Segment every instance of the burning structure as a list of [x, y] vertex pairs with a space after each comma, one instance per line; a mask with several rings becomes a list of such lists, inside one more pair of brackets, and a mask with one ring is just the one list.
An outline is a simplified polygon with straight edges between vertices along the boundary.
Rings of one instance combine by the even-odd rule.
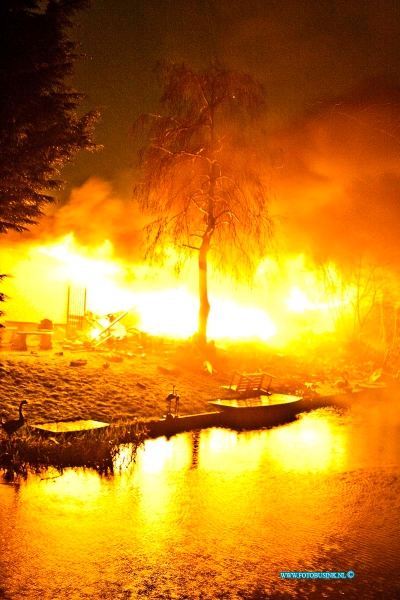
[[[165, 268], [149, 267], [144, 264], [127, 264], [113, 257], [111, 242], [105, 242], [101, 247], [87, 248], [79, 246], [71, 234], [48, 245], [32, 245], [26, 250], [23, 258], [13, 265], [16, 253], [3, 248], [3, 257], [8, 258], [7, 269], [15, 275], [6, 281], [5, 290], [10, 299], [7, 305], [7, 321], [33, 322], [47, 317], [60, 324], [66, 324], [68, 311], [68, 295], [74, 287], [87, 289], [85, 307], [82, 300], [81, 308], [102, 315], [130, 309], [135, 316], [137, 327], [149, 333], [177, 338], [187, 338], [195, 333], [197, 325], [196, 277], [188, 264], [186, 268], [186, 277], [176, 278], [172, 262]], [[260, 264], [253, 289], [237, 286], [228, 279], [216, 279], [211, 282], [212, 307], [208, 334], [214, 339], [235, 338], [288, 341], [298, 335], [305, 327], [317, 333], [334, 329], [332, 309], [338, 307], [339, 301], [329, 299], [315, 273], [307, 270], [302, 256], [295, 259], [288, 259], [281, 265], [269, 258]]]

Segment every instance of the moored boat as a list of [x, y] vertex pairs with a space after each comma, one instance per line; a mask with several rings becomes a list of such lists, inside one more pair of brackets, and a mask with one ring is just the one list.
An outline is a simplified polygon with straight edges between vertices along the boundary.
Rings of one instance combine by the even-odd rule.
[[273, 393], [250, 398], [222, 399], [209, 402], [223, 414], [223, 422], [234, 427], [245, 427], [269, 426], [285, 422], [293, 419], [301, 410], [303, 397], [299, 396]]

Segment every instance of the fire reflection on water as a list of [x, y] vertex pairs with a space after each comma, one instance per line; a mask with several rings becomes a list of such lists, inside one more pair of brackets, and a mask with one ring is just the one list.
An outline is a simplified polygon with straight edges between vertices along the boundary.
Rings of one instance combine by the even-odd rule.
[[280, 467], [289, 471], [307, 472], [325, 471], [342, 468], [346, 458], [345, 441], [341, 431], [333, 427], [329, 421], [320, 419], [311, 413], [297, 422], [290, 428], [279, 428], [274, 431], [274, 459], [279, 463]]
[[[257, 470], [266, 456], [284, 470], [301, 472], [314, 471], [324, 471], [342, 467], [345, 459], [345, 442], [340, 430], [333, 428], [328, 420], [321, 419], [319, 415], [311, 413], [303, 416], [289, 427], [281, 427], [259, 433], [255, 431], [248, 435], [229, 430], [211, 429], [201, 433], [199, 446], [196, 450], [196, 466], [207, 471], [227, 471], [239, 474], [244, 471]], [[128, 446], [121, 447], [114, 460], [115, 471], [121, 472], [126, 469], [130, 472], [137, 471], [136, 476], [152, 473], [157, 474], [172, 470], [185, 470], [192, 464], [193, 442], [190, 436], [177, 436], [169, 440], [162, 438], [147, 441], [144, 447], [138, 450], [138, 466], [130, 461], [131, 450]], [[267, 447], [265, 441], [266, 436], [269, 442]], [[271, 454], [270, 445], [274, 449]]]
[[[138, 451], [135, 464], [131, 461], [130, 446], [122, 446], [115, 460], [115, 476], [102, 478], [92, 471], [67, 471], [57, 479], [51, 472], [46, 480], [32, 475], [16, 489], [0, 485], [0, 539], [3, 545], [0, 560], [3, 588], [10, 597], [80, 600], [84, 597], [178, 597], [199, 598], [200, 589], [205, 600], [214, 600], [222, 591], [228, 597], [250, 597], [251, 590], [262, 589], [270, 594], [279, 590], [297, 599], [307, 597], [306, 582], [286, 589], [278, 574], [282, 570], [355, 570], [358, 579], [346, 582], [346, 597], [354, 599], [378, 592], [370, 571], [372, 564], [386, 573], [388, 585], [395, 570], [400, 537], [399, 524], [385, 518], [385, 507], [391, 507], [392, 515], [399, 507], [398, 482], [391, 472], [398, 467], [398, 446], [393, 429], [381, 412], [372, 412], [373, 419], [364, 427], [350, 416], [339, 414], [332, 409], [319, 409], [288, 425], [268, 430], [239, 433], [227, 430], [213, 429], [148, 441]], [[326, 598], [338, 598], [338, 587], [325, 586]], [[379, 446], [384, 446], [386, 453], [375, 460]]]
[[[57, 502], [57, 507], [68, 511], [81, 513], [83, 504], [86, 510], [90, 510], [91, 506], [96, 502], [98, 497], [101, 492], [101, 480], [96, 474], [90, 471], [78, 470], [73, 470], [69, 469], [64, 472], [62, 476], [46, 476], [41, 480], [42, 484], [38, 486], [37, 492], [44, 496], [49, 504]], [[43, 485], [45, 481], [48, 485]]]

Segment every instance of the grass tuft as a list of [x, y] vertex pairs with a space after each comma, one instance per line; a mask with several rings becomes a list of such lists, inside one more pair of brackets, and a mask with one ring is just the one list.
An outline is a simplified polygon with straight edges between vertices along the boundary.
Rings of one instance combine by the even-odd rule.
[[47, 435], [25, 427], [17, 434], [10, 438], [4, 436], [0, 438], [0, 469], [4, 469], [9, 479], [13, 474], [26, 475], [29, 471], [40, 472], [51, 466], [61, 471], [69, 467], [80, 467], [93, 468], [101, 474], [110, 474], [114, 472], [120, 445], [129, 444], [131, 455], [131, 462], [135, 461], [137, 449], [146, 439], [146, 428], [138, 423], [116, 423], [106, 429]]

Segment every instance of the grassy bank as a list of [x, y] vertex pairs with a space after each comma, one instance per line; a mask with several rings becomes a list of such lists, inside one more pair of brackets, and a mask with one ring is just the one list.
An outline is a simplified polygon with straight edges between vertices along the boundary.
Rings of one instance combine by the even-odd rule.
[[[218, 374], [211, 375], [202, 370], [202, 363], [196, 364], [189, 371], [186, 366], [172, 365], [163, 355], [147, 355], [121, 356], [122, 362], [108, 361], [109, 354], [85, 353], [75, 354], [65, 351], [63, 356], [57, 356], [55, 352], [42, 352], [36, 354], [0, 352], [0, 377], [2, 388], [2, 398], [0, 402], [0, 415], [4, 418], [16, 418], [19, 402], [25, 398], [28, 402], [25, 412], [28, 423], [80, 418], [111, 422], [124, 420], [131, 421], [135, 416], [140, 419], [161, 418], [167, 409], [165, 399], [175, 384], [175, 389], [180, 395], [180, 409], [183, 415], [207, 410], [207, 399], [218, 396], [222, 379]], [[70, 366], [71, 362], [79, 358], [88, 361], [84, 366]], [[160, 372], [159, 367], [169, 372]]]
[[[49, 464], [62, 468], [69, 466], [89, 466], [105, 471], [112, 469], [117, 445], [131, 441], [135, 447], [143, 438], [132, 425], [137, 420], [159, 419], [167, 412], [166, 398], [173, 390], [180, 395], [179, 414], [186, 415], [211, 411], [208, 400], [227, 396], [220, 386], [229, 382], [234, 371], [253, 372], [260, 370], [275, 375], [274, 391], [310, 396], [327, 395], [335, 392], [335, 380], [343, 378], [344, 368], [350, 383], [367, 380], [378, 366], [381, 359], [362, 354], [360, 359], [353, 351], [347, 354], [338, 352], [339, 346], [336, 341], [321, 344], [302, 343], [286, 352], [278, 352], [259, 344], [238, 344], [223, 348], [213, 348], [210, 355], [203, 355], [188, 343], [172, 344], [168, 349], [154, 350], [120, 345], [106, 350], [75, 353], [62, 347], [61, 341], [50, 351], [42, 351], [32, 346], [25, 352], [0, 349], [0, 379], [2, 390], [0, 405], [0, 418], [4, 420], [17, 418], [19, 402], [27, 400], [24, 411], [27, 424], [9, 439], [0, 428], [0, 466], [7, 468], [11, 461], [22, 472], [27, 464], [40, 468]], [[78, 419], [104, 421], [112, 425], [107, 430], [81, 434], [74, 436], [43, 437], [28, 427], [36, 423]]]
[[[180, 396], [180, 414], [193, 414], [209, 410], [208, 400], [226, 394], [220, 386], [229, 382], [234, 371], [251, 372], [261, 370], [275, 375], [274, 389], [288, 393], [309, 392], [310, 386], [322, 393], [342, 377], [342, 371], [347, 368], [349, 381], [365, 379], [376, 366], [368, 355], [362, 364], [357, 364], [354, 352], [349, 357], [333, 356], [339, 347], [337, 343], [311, 346], [304, 343], [283, 352], [274, 350], [260, 344], [233, 344], [225, 348], [217, 348], [209, 355], [203, 355], [188, 344], [176, 344], [165, 350], [158, 351], [121, 345], [107, 351], [81, 352], [76, 353], [63, 349], [60, 341], [53, 350], [42, 351], [32, 346], [25, 352], [0, 349], [0, 380], [2, 391], [0, 403], [0, 419], [16, 418], [19, 401], [28, 400], [25, 412], [28, 423], [81, 418], [110, 422], [119, 421], [131, 422], [135, 415], [139, 419], [161, 418], [166, 412], [166, 398], [173, 388]], [[78, 358], [87, 362], [80, 366], [70, 366]], [[212, 373], [203, 365], [206, 359], [212, 365]]]

